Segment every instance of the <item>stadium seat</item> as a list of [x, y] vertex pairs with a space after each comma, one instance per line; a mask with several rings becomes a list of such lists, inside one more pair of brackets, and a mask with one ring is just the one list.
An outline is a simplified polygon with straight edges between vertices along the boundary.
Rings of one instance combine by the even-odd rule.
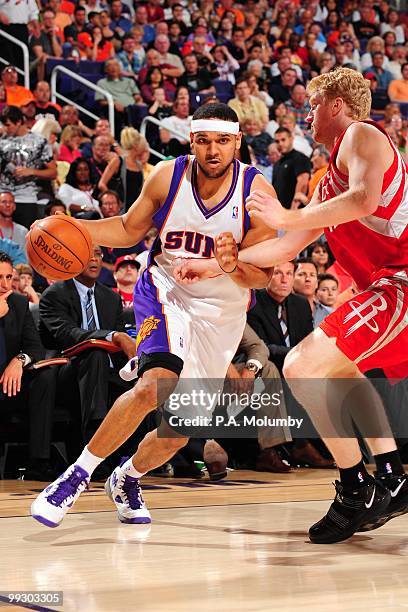
[[234, 89], [232, 83], [229, 81], [218, 79], [213, 80], [213, 85], [215, 86], [216, 92], [217, 97], [220, 102], [226, 103], [234, 97]]

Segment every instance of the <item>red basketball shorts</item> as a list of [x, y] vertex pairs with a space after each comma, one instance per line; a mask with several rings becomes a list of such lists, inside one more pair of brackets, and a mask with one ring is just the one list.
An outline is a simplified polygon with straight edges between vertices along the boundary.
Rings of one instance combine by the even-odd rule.
[[378, 368], [383, 369], [389, 378], [404, 378], [408, 376], [408, 278], [404, 271], [394, 276], [377, 278], [368, 289], [358, 294], [327, 316], [320, 326], [323, 331], [330, 337], [336, 338], [336, 346], [364, 372]]

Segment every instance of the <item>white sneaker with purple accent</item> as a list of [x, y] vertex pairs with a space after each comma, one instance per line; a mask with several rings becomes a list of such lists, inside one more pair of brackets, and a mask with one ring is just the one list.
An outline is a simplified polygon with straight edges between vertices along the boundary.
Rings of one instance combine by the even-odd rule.
[[127, 457], [122, 459], [121, 463], [113, 472], [105, 484], [105, 490], [107, 495], [115, 504], [117, 508], [119, 520], [124, 523], [141, 524], [151, 523], [151, 515], [145, 504], [142, 496], [142, 492], [138, 478], [131, 477], [122, 469], [122, 465], [129, 459]]
[[90, 480], [90, 476], [84, 469], [77, 465], [70, 465], [62, 475], [42, 491], [31, 505], [31, 513], [34, 519], [49, 527], [56, 527], [61, 523], [67, 512], [73, 505], [81, 493], [88, 487]]

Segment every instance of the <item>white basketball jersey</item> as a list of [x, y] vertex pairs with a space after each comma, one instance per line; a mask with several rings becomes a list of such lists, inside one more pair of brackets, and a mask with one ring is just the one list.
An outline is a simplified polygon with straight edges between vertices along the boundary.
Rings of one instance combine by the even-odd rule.
[[173, 276], [174, 260], [181, 257], [188, 258], [210, 258], [214, 256], [214, 240], [221, 232], [230, 231], [239, 245], [249, 228], [249, 217], [245, 208], [245, 200], [249, 193], [253, 178], [259, 172], [255, 169], [235, 160], [230, 188], [224, 199], [214, 207], [207, 209], [201, 199], [197, 187], [197, 163], [194, 156], [184, 156], [176, 159], [170, 190], [165, 203], [154, 216], [154, 221], [159, 230], [159, 234], [151, 250], [146, 274], [150, 274], [150, 280], [157, 289], [159, 302], [181, 306], [189, 315], [215, 320], [220, 317], [233, 317], [245, 312], [251, 304], [251, 291], [240, 287], [224, 274], [211, 279], [184, 286], [177, 283]]

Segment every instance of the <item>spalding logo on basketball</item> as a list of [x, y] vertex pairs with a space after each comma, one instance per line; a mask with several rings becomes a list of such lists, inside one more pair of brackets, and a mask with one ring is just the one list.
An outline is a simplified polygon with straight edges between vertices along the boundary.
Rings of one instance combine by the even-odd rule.
[[92, 254], [92, 241], [89, 233], [79, 221], [65, 215], [54, 215], [38, 221], [30, 231], [27, 238], [27, 253], [30, 264], [40, 275], [53, 280], [65, 280], [75, 277], [84, 270]]

